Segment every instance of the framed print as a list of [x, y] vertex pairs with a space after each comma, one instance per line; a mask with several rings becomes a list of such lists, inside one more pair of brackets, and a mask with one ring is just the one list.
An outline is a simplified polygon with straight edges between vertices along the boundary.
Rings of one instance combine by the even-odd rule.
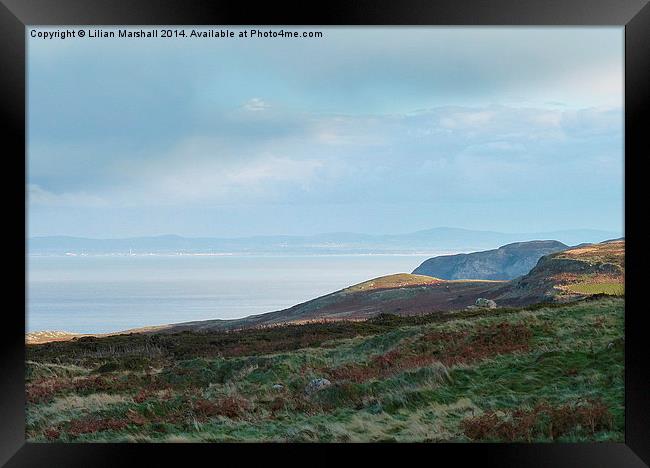
[[226, 2], [57, 2], [4, 0], [0, 8], [7, 175], [4, 186], [12, 211], [8, 287], [2, 346], [1, 461], [6, 466], [101, 466], [186, 463], [189, 457], [257, 456], [301, 463], [322, 451], [341, 457], [359, 449], [366, 456], [442, 455], [497, 466], [648, 466], [648, 369], [644, 361], [642, 209], [645, 130], [640, 122], [648, 107], [650, 8], [645, 1], [589, 1], [335, 2], [308, 10], [303, 4], [251, 6]]

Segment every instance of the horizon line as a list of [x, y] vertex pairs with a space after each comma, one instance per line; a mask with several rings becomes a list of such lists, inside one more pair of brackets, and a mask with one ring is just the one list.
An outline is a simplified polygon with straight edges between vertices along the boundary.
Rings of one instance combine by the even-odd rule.
[[31, 236], [26, 236], [27, 240], [33, 239], [56, 238], [54, 237], [95, 240], [120, 240], [150, 238], [163, 238], [204, 239], [238, 239], [257, 238], [280, 237], [314, 237], [328, 235], [354, 235], [377, 236], [399, 236], [415, 234], [438, 230], [450, 230], [480, 233], [487, 233], [513, 235], [538, 234], [550, 234], [577, 231], [588, 231], [612, 234], [619, 234], [624, 237], [624, 227], [619, 230], [615, 229], [583, 228], [572, 228], [549, 230], [511, 232], [507, 231], [500, 231], [485, 229], [475, 229], [458, 227], [442, 226], [435, 227], [399, 233], [376, 233], [345, 231], [329, 231], [310, 234], [267, 234], [232, 236], [206, 235], [198, 236], [188, 236], [170, 233], [162, 234], [139, 235], [116, 237], [91, 237], [75, 235], [58, 234]]

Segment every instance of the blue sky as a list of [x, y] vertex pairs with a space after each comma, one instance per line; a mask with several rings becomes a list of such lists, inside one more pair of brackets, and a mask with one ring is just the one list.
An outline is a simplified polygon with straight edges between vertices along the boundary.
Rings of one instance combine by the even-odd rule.
[[623, 28], [375, 28], [310, 28], [325, 33], [322, 39], [81, 39], [49, 40], [28, 37], [28, 234], [114, 237], [166, 234], [193, 236], [237, 236], [334, 232], [399, 233], [440, 226], [519, 232], [582, 228], [623, 231]]

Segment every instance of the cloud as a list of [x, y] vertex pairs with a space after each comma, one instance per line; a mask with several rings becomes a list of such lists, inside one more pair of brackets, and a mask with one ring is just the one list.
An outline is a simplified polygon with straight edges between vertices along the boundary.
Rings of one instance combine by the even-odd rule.
[[272, 202], [287, 191], [282, 188], [288, 186], [292, 189], [308, 189], [311, 179], [322, 164], [318, 161], [307, 161], [272, 155], [263, 155], [256, 158], [238, 162], [225, 163], [219, 159], [198, 161], [194, 164], [173, 168], [158, 167], [154, 169], [155, 176], [147, 181], [142, 202], [157, 204], [208, 203], [219, 203]]
[[257, 112], [263, 111], [269, 108], [271, 106], [263, 100], [259, 98], [252, 98], [246, 102], [243, 106], [244, 109], [248, 111]]
[[[600, 218], [599, 206], [622, 198], [623, 124], [623, 28], [444, 28], [326, 27], [321, 41], [217, 41], [156, 40], [28, 41], [28, 201], [31, 207], [41, 207], [42, 225], [59, 231], [59, 219], [72, 219], [68, 226], [84, 226], [73, 207], [87, 207], [97, 225], [120, 230], [126, 213], [147, 232], [147, 219], [159, 205], [179, 213], [194, 211], [199, 225], [211, 206], [251, 206], [250, 219], [259, 219], [270, 210], [269, 205], [305, 206], [305, 224], [325, 225], [321, 210], [310, 207], [363, 205], [352, 220], [363, 225], [363, 214], [373, 211], [382, 217], [380, 206], [394, 206], [384, 223], [426, 216], [445, 224], [429, 206], [446, 207], [447, 212], [462, 212], [461, 206], [497, 207], [512, 202], [528, 206], [540, 220], [562, 211], [570, 219], [579, 211], [581, 219]], [[408, 204], [424, 206], [399, 216]], [[329, 211], [333, 224], [338, 208]], [[236, 207], [230, 215], [244, 217]], [[348, 229], [342, 220], [335, 229]]]
[[478, 128], [483, 127], [493, 119], [495, 115], [494, 111], [489, 111], [474, 111], [458, 112], [441, 118], [440, 122], [440, 126], [444, 128], [454, 129], [461, 128]]
[[[98, 171], [87, 171], [82, 182], [75, 176], [74, 190], [66, 190], [68, 166], [77, 167], [81, 152], [70, 159], [58, 161], [59, 173], [49, 171], [39, 178], [38, 171], [30, 171], [30, 181], [36, 188], [30, 203], [39, 204], [109, 203], [113, 206], [201, 205], [245, 203], [263, 205], [274, 203], [356, 203], [369, 200], [379, 203], [399, 203], [430, 201], [453, 203], [557, 196], [557, 190], [549, 190], [552, 185], [569, 187], [572, 192], [593, 192], [598, 187], [607, 187], [608, 192], [622, 191], [620, 176], [622, 169], [622, 110], [602, 108], [556, 110], [494, 106], [466, 108], [456, 106], [434, 108], [403, 114], [363, 115], [308, 113], [297, 111], [270, 112], [262, 118], [234, 115], [204, 134], [190, 136], [163, 150], [147, 155], [125, 152]], [[85, 153], [96, 155], [101, 149], [84, 148]]]
[[27, 184], [27, 200], [30, 205], [47, 206], [80, 207], [104, 207], [109, 205], [108, 201], [96, 194], [92, 194], [84, 192], [77, 192], [55, 193], [44, 189], [38, 185], [34, 184]]

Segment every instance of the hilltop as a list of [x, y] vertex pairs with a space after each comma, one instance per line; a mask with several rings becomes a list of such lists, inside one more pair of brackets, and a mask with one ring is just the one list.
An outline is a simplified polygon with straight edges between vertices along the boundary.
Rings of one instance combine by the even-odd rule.
[[171, 325], [164, 330], [155, 331], [176, 332], [185, 330], [200, 331], [247, 328], [274, 325], [285, 323], [298, 323], [314, 321], [353, 320], [363, 320], [384, 313], [403, 315], [415, 315], [427, 313], [433, 310], [450, 310], [463, 308], [474, 303], [477, 297], [490, 295], [490, 291], [497, 289], [503, 283], [490, 281], [447, 281], [420, 275], [402, 273], [373, 279], [294, 306], [283, 310], [232, 320], [214, 320], [184, 323]]
[[551, 240], [535, 240], [537, 241], [519, 242], [505, 245], [493, 250], [463, 254], [439, 256], [426, 260], [414, 270], [413, 274], [426, 275], [448, 280], [474, 279], [489, 280], [510, 280], [528, 273], [542, 256], [564, 250], [570, 247], [560, 242]]

